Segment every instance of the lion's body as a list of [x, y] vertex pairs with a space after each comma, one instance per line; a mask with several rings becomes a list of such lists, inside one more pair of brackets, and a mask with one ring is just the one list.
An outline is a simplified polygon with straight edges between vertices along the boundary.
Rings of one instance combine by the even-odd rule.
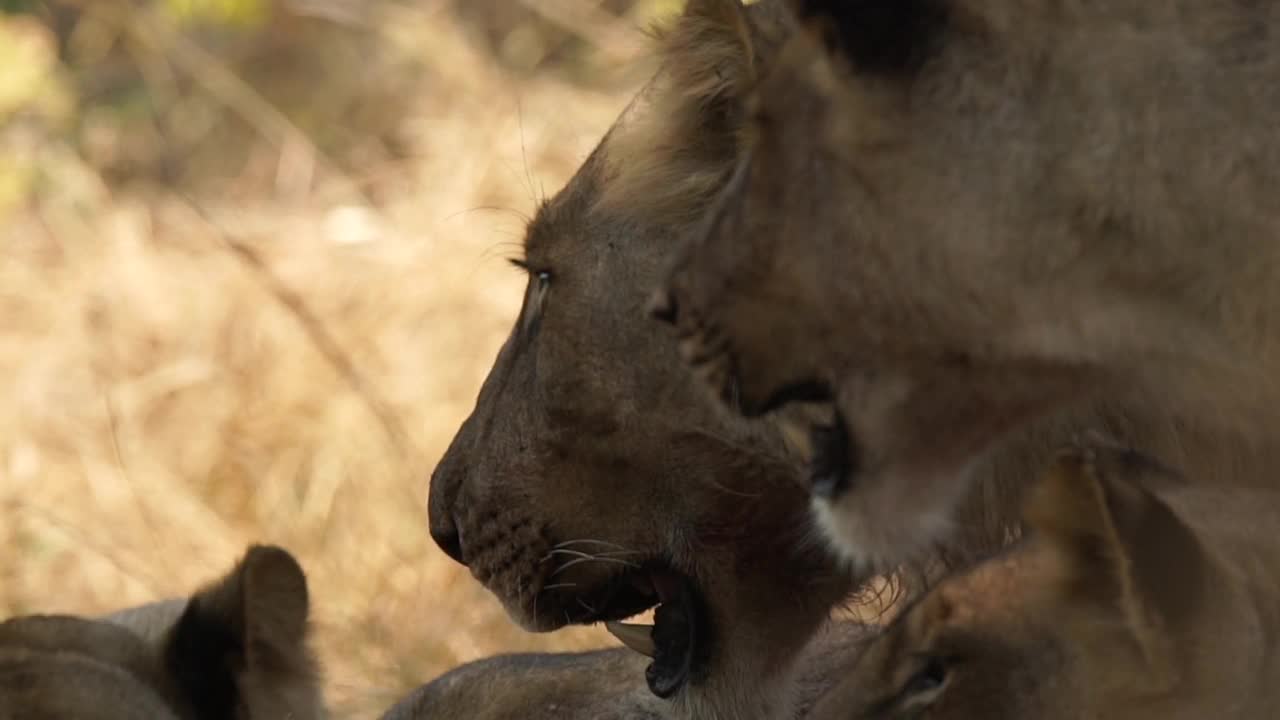
[[914, 548], [927, 547], [958, 525], [953, 506], [1000, 456], [1046, 425], [1077, 434], [1115, 418], [1131, 429], [1124, 440], [1162, 457], [1168, 428], [1178, 428], [1172, 449], [1193, 459], [1206, 450], [1197, 440], [1202, 428], [1237, 434], [1246, 445], [1264, 424], [1280, 388], [1280, 163], [1280, 55], [1268, 39], [1280, 32], [1280, 7], [1228, 1], [1077, 3], [908, 0], [877, 16], [872, 4], [795, 0], [813, 32], [796, 34], [757, 87], [735, 178], [707, 223], [708, 232], [683, 252], [660, 304], [679, 325], [688, 356], [722, 396], [753, 413], [784, 403], [800, 388], [836, 400], [848, 463], [842, 482], [817, 507], [841, 547], [855, 558], [892, 564]]
[[[508, 655], [477, 661], [455, 669], [414, 692], [389, 711], [382, 720], [667, 720], [681, 716], [682, 709], [653, 695], [643, 679], [648, 659], [624, 647], [583, 653]], [[790, 713], [770, 720], [790, 720], [807, 717], [817, 699], [832, 687], [861, 653], [872, 633], [866, 626], [849, 622], [831, 623], [804, 649]]]
[[502, 656], [473, 662], [453, 670], [419, 689], [384, 715], [384, 720], [664, 720], [668, 704], [651, 693], [643, 681], [647, 659], [626, 648], [568, 654], [530, 654]]
[[306, 644], [308, 602], [305, 578], [295, 560], [279, 548], [255, 546], [229, 574], [187, 599], [164, 601], [93, 619], [70, 616], [22, 616], [0, 623], [0, 720], [264, 720], [321, 720], [324, 716], [318, 672]]
[[[889, 720], [923, 715], [940, 720], [1012, 720], [1016, 718], [1124, 720], [1247, 720], [1280, 714], [1280, 592], [1280, 556], [1274, 539], [1280, 535], [1280, 491], [1228, 489], [1208, 478], [1183, 478], [1127, 451], [1093, 445], [1060, 460], [1039, 487], [1027, 512], [1033, 533], [1024, 545], [940, 584], [875, 640], [839, 688], [822, 701], [815, 720]], [[1267, 471], [1257, 484], [1275, 479]]]

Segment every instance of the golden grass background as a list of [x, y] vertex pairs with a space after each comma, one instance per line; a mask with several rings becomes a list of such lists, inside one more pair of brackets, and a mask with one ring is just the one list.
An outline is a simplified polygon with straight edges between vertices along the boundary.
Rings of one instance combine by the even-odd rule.
[[491, 25], [466, 2], [353, 0], [16, 3], [0, 20], [0, 611], [94, 613], [188, 592], [228, 569], [249, 542], [281, 543], [299, 557], [311, 580], [317, 635], [335, 718], [374, 718], [403, 693], [461, 662], [504, 651], [593, 647], [612, 642], [595, 628], [532, 637], [515, 628], [488, 594], [435, 547], [426, 531], [425, 498], [429, 473], [467, 412], [516, 311], [524, 281], [503, 259], [517, 252], [525, 213], [568, 178], [643, 78], [641, 27], [671, 3], [532, 2], [507, 26]]

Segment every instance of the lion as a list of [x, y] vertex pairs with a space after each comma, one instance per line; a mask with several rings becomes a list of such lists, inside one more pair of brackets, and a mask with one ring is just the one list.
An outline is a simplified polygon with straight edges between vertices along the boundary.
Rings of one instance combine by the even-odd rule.
[[[500, 600], [514, 621], [529, 631], [547, 632], [571, 624], [616, 623], [655, 607], [653, 627], [610, 627], [651, 656], [640, 675], [675, 718], [785, 718], [795, 658], [830, 610], [852, 590], [852, 580], [804, 526], [809, 501], [794, 460], [776, 427], [729, 417], [705, 400], [680, 363], [673, 343], [643, 318], [643, 305], [670, 252], [698, 213], [674, 204], [642, 211], [639, 201], [621, 208], [607, 203], [605, 192], [621, 181], [658, 172], [645, 166], [642, 136], [657, 105], [679, 94], [689, 109], [673, 122], [685, 122], [690, 164], [722, 139], [715, 77], [719, 68], [711, 49], [744, 54], [739, 32], [752, 37], [753, 62], [763, 62], [791, 29], [778, 2], [764, 2], [724, 15], [716, 3], [694, 0], [662, 37], [664, 69], [627, 109], [565, 187], [538, 209], [527, 229], [522, 256], [514, 263], [529, 276], [523, 306], [468, 416], [433, 472], [429, 492], [429, 526], [435, 542]], [[715, 177], [690, 179], [713, 186]]]
[[[646, 301], [685, 236], [696, 229], [707, 205], [728, 180], [742, 122], [742, 98], [795, 28], [779, 1], [752, 3], [694, 0], [660, 38], [662, 66], [564, 188], [536, 211], [515, 264], [529, 276], [522, 307], [475, 403], [431, 477], [428, 524], [439, 548], [471, 570], [526, 630], [551, 631], [566, 625], [618, 621], [657, 605], [654, 627], [625, 631], [652, 644], [647, 679], [653, 693], [670, 700], [676, 717], [753, 719], [786, 715], [793, 659], [832, 607], [868, 576], [850, 573], [810, 527], [804, 463], [776, 423], [732, 416], [710, 402], [680, 362], [674, 340], [642, 314]], [[964, 532], [901, 574], [928, 578], [934, 566], [964, 563], [1004, 544], [1017, 520], [1016, 494], [993, 478], [972, 494]]]
[[[958, 524], [951, 509], [976, 476], [1041, 422], [1069, 433], [1118, 420], [1134, 428], [1127, 442], [1154, 454], [1200, 452], [1177, 447], [1206, 423], [1254, 436], [1274, 401], [1280, 349], [1280, 204], [1280, 142], [1270, 121], [1280, 110], [1280, 61], [1268, 39], [1280, 28], [1280, 11], [1269, 5], [1220, 1], [1193, 4], [924, 1], [881, 3], [794, 0], [805, 32], [794, 33], [749, 95], [726, 187], [677, 257], [650, 305], [655, 316], [675, 324], [682, 355], [725, 404], [751, 417], [797, 401], [835, 402], [840, 413], [815, 430], [814, 488], [819, 519], [852, 560], [884, 565], [939, 540]], [[1168, 425], [1188, 427], [1169, 448], [1158, 444]]]
[[[673, 717], [671, 704], [653, 695], [643, 680], [646, 658], [624, 647], [585, 652], [506, 655], [475, 661], [451, 671], [413, 692], [384, 715], [382, 720], [668, 720]], [[798, 662], [799, 670], [789, 714], [771, 720], [789, 720], [807, 717], [816, 701], [832, 688], [861, 653], [872, 635], [868, 626], [855, 621], [830, 622], [806, 647]], [[757, 678], [742, 678], [747, 682], [758, 682]]]
[[276, 547], [255, 545], [227, 575], [187, 599], [158, 602], [96, 618], [55, 615], [20, 616], [0, 623], [0, 720], [229, 720], [318, 720], [324, 716], [317, 665], [307, 647], [308, 597], [305, 575], [290, 553]]
[[814, 720], [882, 720], [926, 717], [938, 720], [1070, 719], [1127, 720], [1248, 720], [1280, 716], [1280, 613], [1280, 546], [1280, 492], [1268, 487], [1246, 490], [1179, 476], [1153, 458], [1113, 446], [1088, 443], [1064, 453], [1050, 468], [1028, 502], [1027, 523], [1031, 530], [1023, 544], [935, 587], [874, 640], [835, 689], [820, 701]]

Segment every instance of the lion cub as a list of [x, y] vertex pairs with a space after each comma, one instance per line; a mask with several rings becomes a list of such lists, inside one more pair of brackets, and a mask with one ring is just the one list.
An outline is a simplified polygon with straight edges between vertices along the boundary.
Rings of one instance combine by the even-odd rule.
[[894, 3], [790, 0], [807, 32], [795, 32], [746, 99], [736, 171], [653, 300], [653, 313], [676, 326], [683, 357], [728, 406], [752, 415], [801, 399], [834, 400], [840, 416], [818, 432], [828, 461], [814, 466], [817, 509], [838, 545], [857, 559], [891, 567], [912, 547], [930, 545], [956, 528], [955, 505], [970, 492], [978, 468], [1034, 423], [1112, 403], [1125, 413], [1228, 422], [1244, 433], [1254, 429], [1280, 399], [1280, 137], [1273, 120], [1280, 112], [1280, 56], [1272, 39], [1280, 32], [1280, 5], [1216, 0], [1189, 3], [909, 0]]
[[307, 646], [308, 591], [304, 573], [290, 553], [276, 547], [253, 546], [231, 572], [186, 600], [157, 602], [97, 619], [49, 615], [20, 616], [0, 623], [0, 720], [314, 720], [323, 717], [318, 671]]
[[824, 698], [814, 716], [820, 720], [915, 718], [1000, 720], [1006, 718], [1129, 720], [1239, 720], [1280, 717], [1280, 517], [1280, 492], [1195, 487], [1135, 453], [1102, 446], [1064, 454], [1031, 495], [1025, 516], [1033, 532], [1023, 545], [943, 583], [909, 609], [874, 642], [840, 687]]

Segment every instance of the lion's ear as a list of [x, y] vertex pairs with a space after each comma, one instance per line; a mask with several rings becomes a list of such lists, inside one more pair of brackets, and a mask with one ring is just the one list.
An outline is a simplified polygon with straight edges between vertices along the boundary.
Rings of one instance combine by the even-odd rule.
[[791, 0], [791, 4], [802, 25], [817, 36], [830, 52], [847, 60], [855, 71], [886, 73], [912, 70], [935, 49], [944, 32], [948, 17], [948, 0]]
[[251, 717], [295, 716], [301, 718], [316, 717], [320, 710], [317, 673], [307, 644], [309, 599], [306, 578], [296, 560], [282, 548], [254, 545], [228, 575], [194, 595], [168, 638], [164, 664], [191, 703], [210, 712], [209, 717], [235, 717], [235, 707], [248, 707]]
[[[665, 72], [669, 74], [671, 87], [704, 108], [722, 104], [721, 113], [734, 114], [756, 77], [758, 64], [755, 34], [746, 9], [739, 0], [690, 0], [680, 18], [671, 27], [657, 30]], [[701, 119], [707, 123], [719, 119], [713, 114]]]
[[667, 26], [654, 29], [661, 67], [656, 77], [605, 144], [605, 162], [613, 169], [601, 201], [606, 208], [642, 214], [647, 218], [677, 223], [699, 219], [706, 206], [729, 178], [743, 148], [749, 98], [764, 66], [795, 26], [784, 6], [768, 3], [746, 6], [739, 0], [690, 0], [682, 14]]
[[1026, 523], [1052, 551], [1057, 568], [1050, 592], [1056, 595], [1055, 607], [1080, 609], [1061, 618], [1068, 628], [1096, 637], [1099, 626], [1110, 637], [1123, 640], [1139, 661], [1156, 671], [1166, 666], [1168, 636], [1202, 610], [1212, 569], [1198, 537], [1148, 486], [1167, 483], [1172, 472], [1136, 452], [1094, 442], [1061, 454], [1029, 497], [1025, 513]]

